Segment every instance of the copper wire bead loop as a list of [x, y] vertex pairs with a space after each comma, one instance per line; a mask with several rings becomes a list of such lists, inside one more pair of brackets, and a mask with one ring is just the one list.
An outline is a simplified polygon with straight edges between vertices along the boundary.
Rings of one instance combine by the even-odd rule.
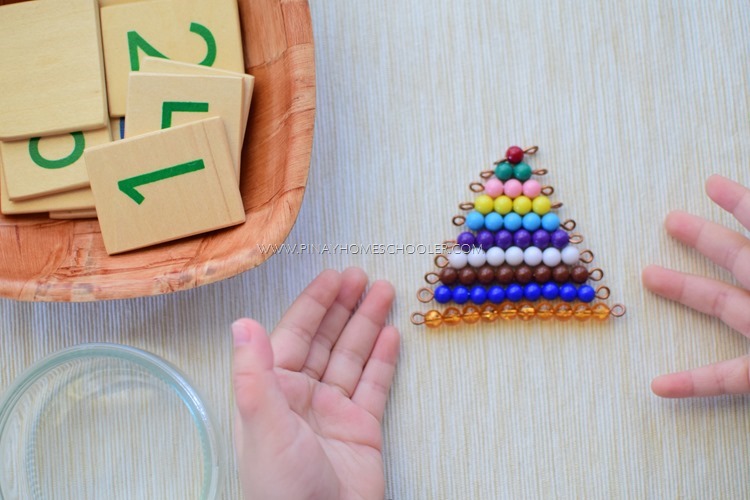
[[419, 301], [423, 303], [427, 303], [433, 300], [434, 296], [434, 292], [428, 288], [424, 287], [419, 289], [417, 293], [417, 297]]
[[485, 188], [483, 184], [479, 182], [472, 182], [469, 186], [469, 188], [472, 192], [477, 193], [483, 192]]
[[435, 266], [441, 269], [447, 267], [448, 263], [449, 263], [448, 258], [444, 255], [440, 254], [442, 255], [437, 255], [434, 260]]
[[494, 174], [494, 171], [492, 170], [485, 170], [480, 173], [480, 177], [485, 180], [487, 180], [491, 178]]
[[547, 169], [539, 169], [533, 171], [533, 174], [537, 176], [542, 176], [547, 175], [548, 171]]
[[437, 284], [440, 280], [440, 276], [436, 273], [434, 272], [430, 272], [425, 274], [424, 278], [427, 283], [433, 285]]
[[580, 234], [577, 233], [575, 234], [570, 235], [569, 239], [569, 243], [574, 244], [579, 244], [583, 242], [584, 241], [584, 237]]
[[411, 315], [411, 320], [412, 324], [419, 326], [425, 324], [425, 318], [424, 314], [417, 312], [416, 312]]
[[615, 317], [621, 317], [626, 313], [626, 309], [624, 305], [620, 304], [616, 304], [610, 309], [610, 314]]
[[459, 209], [462, 210], [466, 211], [473, 210], [474, 208], [474, 203], [470, 202], [464, 202], [459, 204]]
[[455, 216], [452, 220], [452, 223], [456, 226], [461, 226], [466, 223], [466, 218], [461, 215], [457, 215], [459, 216]]
[[586, 264], [590, 264], [594, 259], [594, 255], [592, 251], [590, 250], [586, 250], [580, 253], [580, 261]]
[[550, 196], [552, 196], [554, 194], [555, 190], [553, 186], [544, 186], [541, 191], [542, 194], [549, 197]]
[[557, 202], [553, 204], [552, 204], [550, 208], [553, 209], [557, 209], [562, 208], [563, 204], [562, 202]]
[[609, 298], [611, 293], [610, 289], [605, 286], [601, 286], [596, 289], [596, 298], [597, 298], [601, 300], [605, 300]]
[[604, 275], [604, 274], [603, 270], [599, 268], [594, 268], [596, 269], [591, 270], [589, 274], [589, 280], [597, 282], [603, 279]]
[[568, 231], [573, 231], [576, 227], [576, 223], [573, 219], [569, 219], [565, 221], [561, 224], [562, 228]]

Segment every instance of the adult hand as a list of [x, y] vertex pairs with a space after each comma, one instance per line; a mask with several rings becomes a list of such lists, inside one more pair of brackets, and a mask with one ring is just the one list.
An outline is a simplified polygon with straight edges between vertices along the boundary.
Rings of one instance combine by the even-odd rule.
[[[658, 266], [650, 266], [643, 270], [642, 281], [648, 289], [664, 297], [681, 303], [696, 310], [719, 318], [726, 324], [750, 338], [750, 267], [750, 240], [741, 234], [699, 217], [682, 212], [671, 212], [665, 222], [667, 232], [676, 239], [695, 249], [717, 264], [729, 270], [741, 286], [736, 286], [716, 280], [666, 269]], [[652, 383], [652, 389], [658, 396], [674, 398], [728, 394], [750, 393], [750, 356], [744, 356], [691, 370], [656, 377]], [[715, 175], [707, 179], [706, 188], [707, 194], [717, 205], [730, 212], [746, 228], [750, 229], [750, 190], [721, 176]]]

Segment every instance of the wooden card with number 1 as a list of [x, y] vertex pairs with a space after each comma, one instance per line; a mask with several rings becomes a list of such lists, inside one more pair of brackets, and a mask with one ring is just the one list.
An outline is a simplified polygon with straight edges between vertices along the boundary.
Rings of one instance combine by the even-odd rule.
[[85, 157], [105, 245], [108, 253], [115, 254], [242, 223], [246, 219], [241, 196], [234, 175], [234, 169], [222, 119], [218, 117], [126, 139], [86, 150]]

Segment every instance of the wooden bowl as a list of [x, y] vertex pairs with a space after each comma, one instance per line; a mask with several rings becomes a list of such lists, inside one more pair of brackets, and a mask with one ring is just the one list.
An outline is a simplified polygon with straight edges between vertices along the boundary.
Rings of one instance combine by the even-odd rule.
[[[261, 246], [283, 243], [292, 228], [300, 208], [307, 180], [311, 154], [315, 108], [315, 77], [312, 26], [307, 0], [238, 0], [244, 40], [246, 71], [256, 77], [253, 101], [242, 158], [241, 191], [247, 219], [243, 225], [116, 256], [107, 256], [97, 220], [53, 221], [45, 215], [0, 217], [0, 296], [23, 301], [86, 301], [129, 298], [154, 295], [188, 289], [228, 278], [259, 265], [272, 254], [261, 252]], [[1, 5], [19, 0], [0, 0]]]

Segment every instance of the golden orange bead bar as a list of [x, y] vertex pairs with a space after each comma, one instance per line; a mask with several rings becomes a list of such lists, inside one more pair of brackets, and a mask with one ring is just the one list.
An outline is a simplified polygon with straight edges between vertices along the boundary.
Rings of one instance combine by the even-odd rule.
[[456, 307], [449, 307], [442, 311], [432, 310], [425, 313], [414, 312], [411, 317], [412, 324], [436, 328], [442, 325], [455, 325], [461, 323], [473, 324], [480, 321], [487, 322], [493, 322], [499, 319], [508, 321], [516, 319], [527, 321], [534, 319], [545, 320], [556, 319], [562, 321], [567, 321], [573, 318], [582, 322], [592, 319], [603, 321], [611, 317], [622, 317], [626, 311], [624, 305], [618, 304], [611, 307], [603, 303], [587, 304], [574, 304], [564, 303], [554, 304], [547, 302], [533, 304], [526, 302], [514, 303], [509, 301], [499, 305], [487, 305], [480, 307], [469, 305], [460, 309]]

